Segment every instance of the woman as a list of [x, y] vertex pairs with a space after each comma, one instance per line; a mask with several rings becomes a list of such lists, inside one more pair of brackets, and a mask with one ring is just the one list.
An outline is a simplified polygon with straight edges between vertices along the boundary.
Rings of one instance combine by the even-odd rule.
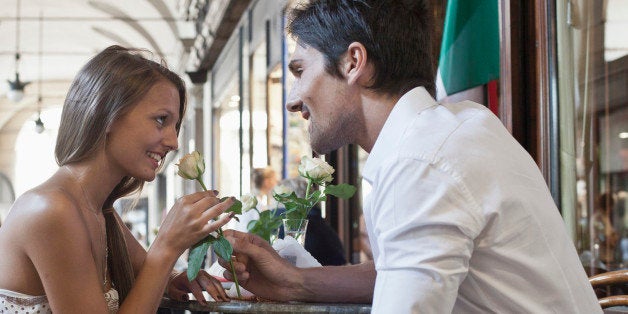
[[250, 210], [243, 213], [238, 217], [238, 222], [234, 223], [230, 227], [236, 230], [244, 232], [248, 232], [249, 223], [254, 220], [258, 220], [260, 218], [258, 211], [261, 212], [276, 207], [271, 192], [278, 182], [278, 174], [270, 167], [263, 168], [254, 168], [251, 173], [251, 182], [252, 194], [256, 197], [257, 201], [256, 210]]
[[252, 189], [254, 194], [258, 200], [258, 207], [261, 211], [266, 210], [271, 208], [274, 204], [270, 204], [273, 200], [271, 192], [278, 182], [278, 176], [276, 171], [270, 167], [263, 168], [254, 168], [251, 174], [251, 177], [253, 185]]
[[136, 240], [112, 207], [115, 200], [141, 190], [144, 182], [153, 180], [159, 167], [167, 153], [178, 148], [177, 138], [186, 102], [185, 86], [181, 79], [163, 65], [142, 56], [142, 51], [111, 46], [94, 57], [80, 71], [71, 86], [64, 104], [55, 152], [59, 169], [44, 183], [25, 193], [15, 202], [0, 231], [0, 310], [41, 312], [70, 313], [155, 313], [168, 282], [171, 298], [184, 299], [189, 291], [204, 303], [201, 288], [206, 289], [216, 300], [228, 300], [219, 282], [205, 273], [198, 276], [196, 281], [189, 283], [184, 274], [170, 280], [172, 267], [184, 250], [230, 220], [228, 216], [212, 221], [233, 203], [232, 197], [221, 203], [213, 192], [200, 192], [180, 198], [169, 212], [148, 252]]

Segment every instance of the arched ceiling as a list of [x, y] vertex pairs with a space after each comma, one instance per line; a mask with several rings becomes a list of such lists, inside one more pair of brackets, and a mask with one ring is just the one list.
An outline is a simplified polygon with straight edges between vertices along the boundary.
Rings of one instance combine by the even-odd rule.
[[[80, 67], [86, 63], [89, 58], [106, 47], [113, 44], [146, 48], [163, 56], [171, 68], [180, 73], [184, 72], [187, 53], [196, 33], [192, 21], [185, 21], [191, 4], [202, 2], [191, 0], [3, 0], [0, 6], [0, 88], [0, 133], [11, 119], [24, 116], [24, 112], [37, 112], [39, 106], [37, 100], [40, 92], [39, 83], [41, 79], [42, 108], [61, 106], [69, 84]], [[32, 82], [25, 87], [25, 97], [18, 104], [7, 99], [6, 94], [9, 88], [6, 80], [14, 80], [16, 66], [15, 55], [18, 44], [21, 57], [19, 63], [20, 80]], [[18, 3], [20, 15], [18, 19]]]

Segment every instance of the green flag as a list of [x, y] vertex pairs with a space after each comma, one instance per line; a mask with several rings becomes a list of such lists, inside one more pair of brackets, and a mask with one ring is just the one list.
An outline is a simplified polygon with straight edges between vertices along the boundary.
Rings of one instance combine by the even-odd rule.
[[498, 0], [449, 0], [446, 13], [437, 77], [437, 89], [438, 99], [477, 86], [485, 84], [499, 77], [499, 41]]

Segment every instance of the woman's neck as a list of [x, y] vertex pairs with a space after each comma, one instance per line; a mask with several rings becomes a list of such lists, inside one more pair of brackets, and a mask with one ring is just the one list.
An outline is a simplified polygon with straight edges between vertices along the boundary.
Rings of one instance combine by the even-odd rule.
[[86, 195], [96, 208], [102, 208], [106, 200], [115, 187], [122, 179], [122, 177], [114, 175], [96, 163], [91, 162], [83, 162], [68, 164], [64, 165], [62, 168], [66, 169], [81, 187]]

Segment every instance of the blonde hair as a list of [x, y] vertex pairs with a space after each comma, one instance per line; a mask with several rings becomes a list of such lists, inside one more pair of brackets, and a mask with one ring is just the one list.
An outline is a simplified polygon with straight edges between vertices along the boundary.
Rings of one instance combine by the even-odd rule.
[[254, 168], [251, 174], [251, 179], [254, 186], [253, 186], [256, 191], [258, 191], [263, 187], [265, 179], [269, 179], [277, 176], [277, 172], [273, 169], [270, 167], [265, 167], [263, 168]]

